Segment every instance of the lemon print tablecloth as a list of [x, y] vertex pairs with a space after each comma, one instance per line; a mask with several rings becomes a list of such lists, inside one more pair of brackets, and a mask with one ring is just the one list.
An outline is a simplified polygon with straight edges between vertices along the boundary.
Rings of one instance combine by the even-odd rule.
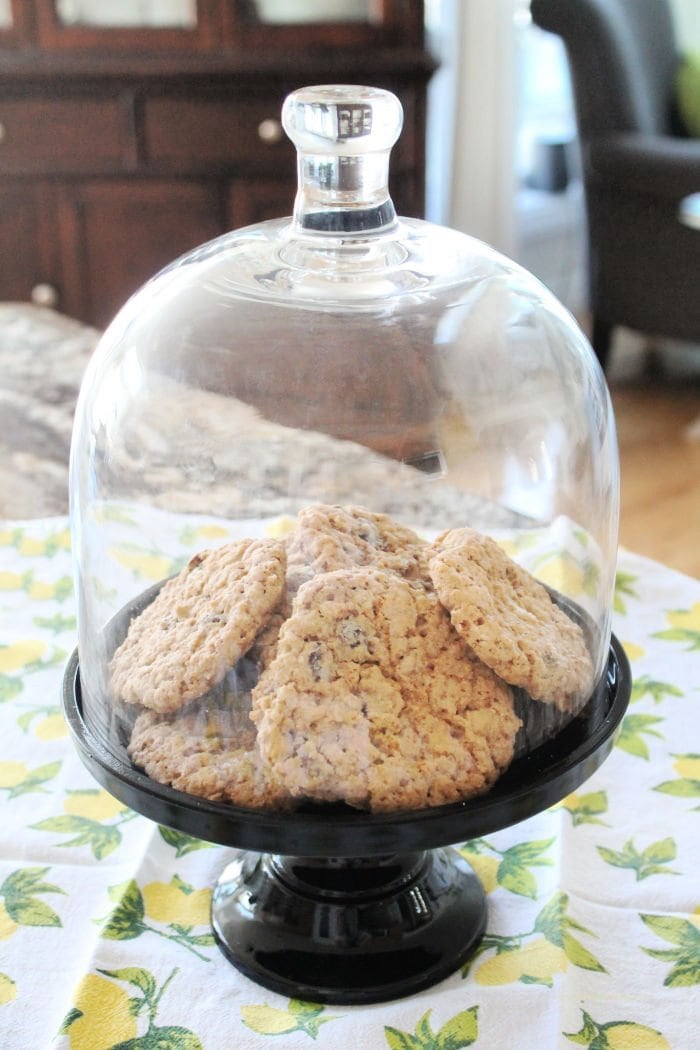
[[[691, 1050], [700, 1044], [700, 882], [698, 878], [700, 809], [700, 583], [626, 552], [620, 554], [614, 627], [632, 662], [633, 697], [612, 756], [574, 795], [546, 812], [485, 839], [457, 844], [476, 870], [488, 894], [488, 928], [476, 957], [461, 971], [419, 995], [371, 1007], [335, 1007], [288, 999], [258, 987], [234, 970], [214, 945], [208, 922], [210, 891], [232, 852], [158, 826], [127, 809], [95, 784], [72, 749], [58, 702], [63, 668], [76, 639], [67, 520], [54, 518], [0, 526], [0, 793], [0, 1047], [4, 1050], [168, 1050], [253, 1050], [266, 1046], [331, 1050], [459, 1050], [463, 1047], [528, 1050], [571, 1047]], [[168, 554], [140, 546], [134, 538], [131, 571], [146, 585], [169, 569]]]

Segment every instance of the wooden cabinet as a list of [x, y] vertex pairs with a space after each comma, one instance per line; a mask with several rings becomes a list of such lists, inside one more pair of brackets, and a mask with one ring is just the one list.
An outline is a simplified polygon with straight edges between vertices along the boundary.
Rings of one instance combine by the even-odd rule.
[[[287, 4], [288, 22], [267, 11], [283, 6], [254, 0], [178, 0], [181, 24], [99, 26], [101, 4], [93, 3], [96, 19], [65, 18], [65, 10], [90, 10], [90, 4], [11, 0], [12, 17], [0, 30], [0, 299], [51, 300], [65, 313], [103, 327], [135, 288], [178, 255], [229, 229], [291, 213], [296, 185], [295, 151], [280, 127], [283, 97], [302, 85], [333, 82], [366, 83], [394, 90], [404, 105], [404, 130], [392, 158], [392, 193], [399, 214], [423, 215], [426, 87], [434, 65], [423, 41], [423, 3], [418, 0], [368, 0], [342, 4], [348, 15], [338, 20], [336, 4], [315, 0], [305, 5], [313, 12], [328, 11], [327, 21], [310, 21], [299, 2]], [[168, 0], [153, 0], [152, 8], [167, 9]]]
[[10, 183], [0, 188], [0, 275], [1, 298], [7, 300], [26, 300], [30, 290], [40, 284], [45, 273], [39, 251], [40, 242], [36, 195], [32, 186], [26, 188]]

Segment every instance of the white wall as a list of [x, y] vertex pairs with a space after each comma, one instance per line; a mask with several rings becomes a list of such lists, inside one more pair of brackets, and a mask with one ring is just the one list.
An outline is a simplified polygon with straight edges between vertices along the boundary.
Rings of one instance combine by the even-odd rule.
[[512, 255], [515, 242], [514, 198], [515, 194], [516, 86], [516, 36], [513, 18], [514, 0], [462, 0], [456, 8], [455, 103], [453, 118], [453, 154], [449, 205], [447, 219], [449, 225], [486, 241], [504, 253]]
[[700, 49], [700, 0], [671, 0], [681, 49], [693, 50]]

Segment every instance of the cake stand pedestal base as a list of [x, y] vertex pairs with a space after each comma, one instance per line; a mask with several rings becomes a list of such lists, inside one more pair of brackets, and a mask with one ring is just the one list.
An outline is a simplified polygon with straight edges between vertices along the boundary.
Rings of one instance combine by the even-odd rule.
[[[584, 783], [600, 766], [613, 747], [631, 695], [632, 675], [623, 648], [613, 635], [606, 670], [582, 713], [553, 737], [516, 760], [487, 794], [467, 801], [415, 811], [372, 813], [344, 807], [306, 805], [290, 812], [247, 808], [193, 796], [153, 780], [131, 763], [124, 741], [106, 740], [99, 717], [92, 726], [84, 711], [77, 650], [71, 657], [64, 676], [63, 709], [80, 756], [99, 784], [123, 803], [155, 822], [207, 841], [240, 850], [224, 872], [212, 896], [212, 925], [219, 947], [236, 968], [261, 985], [291, 998], [332, 1004], [368, 1004], [414, 994], [449, 976], [474, 955], [485, 927], [486, 903], [482, 887], [464, 858], [445, 844], [464, 842], [512, 826], [557, 803]], [[91, 714], [102, 716], [97, 704]]]
[[432, 985], [451, 974], [472, 955], [484, 931], [487, 911], [484, 890], [467, 862], [452, 848], [361, 859], [306, 858], [241, 852], [225, 869], [214, 891], [212, 902], [212, 926], [220, 949], [241, 972], [263, 986], [287, 996], [320, 1003], [365, 1004], [407, 996]]

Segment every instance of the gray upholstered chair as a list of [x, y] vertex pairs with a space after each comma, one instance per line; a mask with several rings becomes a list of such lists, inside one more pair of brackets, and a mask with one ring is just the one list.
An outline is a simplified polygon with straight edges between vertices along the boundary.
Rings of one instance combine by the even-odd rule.
[[677, 73], [680, 57], [668, 0], [530, 0], [534, 24], [562, 37], [570, 68], [582, 157], [588, 228], [589, 286], [593, 346], [604, 367], [614, 326], [625, 326], [650, 335], [700, 342], [700, 231], [679, 221], [679, 205], [685, 196], [700, 189], [700, 141], [684, 135], [675, 104]]

